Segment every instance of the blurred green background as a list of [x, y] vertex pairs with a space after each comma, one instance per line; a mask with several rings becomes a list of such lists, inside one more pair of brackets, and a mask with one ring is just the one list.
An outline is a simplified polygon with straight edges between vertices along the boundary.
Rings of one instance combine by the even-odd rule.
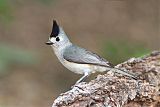
[[74, 74], [62, 66], [58, 61], [51, 48], [51, 47], [45, 45], [46, 40], [47, 41], [51, 31], [52, 21], [55, 18], [64, 29], [73, 43], [79, 45], [97, 53], [107, 59], [115, 65], [124, 61], [132, 57], [138, 57], [148, 53], [151, 51], [160, 49], [160, 30], [159, 26], [160, 22], [160, 4], [159, 0], [86, 0], [24, 0], [0, 0], [0, 107], [51, 107], [54, 100], [59, 94], [66, 91], [79, 79], [81, 75]]

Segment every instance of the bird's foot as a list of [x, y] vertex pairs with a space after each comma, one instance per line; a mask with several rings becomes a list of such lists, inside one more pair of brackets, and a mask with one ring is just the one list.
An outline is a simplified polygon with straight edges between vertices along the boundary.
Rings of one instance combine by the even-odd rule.
[[72, 87], [71, 85], [71, 89], [77, 88], [83, 90], [84, 92], [83, 87], [82, 89], [79, 85], [79, 83], [74, 84]]

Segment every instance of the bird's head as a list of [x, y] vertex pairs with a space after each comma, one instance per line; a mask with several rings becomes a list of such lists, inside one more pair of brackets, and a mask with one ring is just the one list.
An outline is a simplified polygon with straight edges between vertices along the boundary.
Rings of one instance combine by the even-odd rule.
[[49, 41], [45, 43], [48, 45], [50, 45], [54, 47], [61, 47], [68, 43], [69, 42], [70, 42], [67, 36], [63, 30], [57, 23], [54, 19], [53, 21], [53, 24], [52, 31], [50, 35], [49, 40]]

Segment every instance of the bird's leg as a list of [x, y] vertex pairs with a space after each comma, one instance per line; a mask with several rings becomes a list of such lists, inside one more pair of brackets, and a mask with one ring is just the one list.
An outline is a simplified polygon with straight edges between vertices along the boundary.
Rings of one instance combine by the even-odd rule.
[[88, 71], [87, 73], [83, 73], [85, 74], [75, 83], [77, 84], [85, 80], [89, 75]]
[[81, 88], [75, 85], [85, 80], [90, 74], [91, 73], [86, 72], [88, 73], [84, 73], [84, 75], [74, 84], [71, 88], [77, 87], [81, 89]]

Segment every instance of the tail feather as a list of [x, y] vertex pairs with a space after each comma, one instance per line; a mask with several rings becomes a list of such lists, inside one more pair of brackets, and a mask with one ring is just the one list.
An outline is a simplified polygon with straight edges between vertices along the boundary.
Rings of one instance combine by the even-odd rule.
[[137, 79], [137, 75], [133, 73], [126, 71], [123, 70], [118, 68], [112, 68], [114, 71], [123, 75], [125, 75], [131, 77], [135, 79]]

